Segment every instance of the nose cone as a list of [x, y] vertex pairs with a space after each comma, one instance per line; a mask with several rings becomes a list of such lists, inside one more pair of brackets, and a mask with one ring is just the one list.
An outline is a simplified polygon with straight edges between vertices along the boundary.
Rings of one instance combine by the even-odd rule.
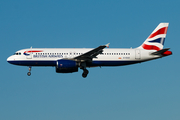
[[12, 63], [14, 60], [12, 56], [11, 56], [7, 58], [7, 62], [12, 64]]

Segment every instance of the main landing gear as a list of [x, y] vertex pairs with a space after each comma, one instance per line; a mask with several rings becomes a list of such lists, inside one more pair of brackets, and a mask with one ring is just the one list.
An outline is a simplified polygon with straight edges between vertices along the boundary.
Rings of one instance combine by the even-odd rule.
[[89, 72], [87, 69], [83, 69], [82, 77], [85, 78], [86, 78]]
[[29, 66], [29, 72], [27, 74], [29, 77], [31, 74], [31, 66]]
[[85, 78], [86, 78], [89, 72], [86, 68], [86, 63], [81, 63], [80, 68], [81, 69], [83, 70], [82, 77]]

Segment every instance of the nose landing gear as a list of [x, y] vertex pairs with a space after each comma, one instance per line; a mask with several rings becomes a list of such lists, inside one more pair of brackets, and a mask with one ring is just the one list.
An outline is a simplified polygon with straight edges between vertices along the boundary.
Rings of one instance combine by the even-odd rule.
[[29, 66], [29, 72], [27, 74], [29, 77], [31, 74], [31, 66]]

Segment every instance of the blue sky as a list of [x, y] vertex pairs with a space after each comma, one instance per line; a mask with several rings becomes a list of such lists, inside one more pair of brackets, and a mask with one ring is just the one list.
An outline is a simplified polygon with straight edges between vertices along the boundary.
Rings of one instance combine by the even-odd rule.
[[[47, 0], [40, 1], [34, 0], [27, 1], [21, 0], [16, 1], [12, 0], [2, 1], [0, 3], [0, 23], [1, 57], [0, 61], [1, 65], [0, 71], [1, 75], [0, 84], [0, 119], [3, 120], [64, 120], [117, 120], [121, 119], [126, 120], [157, 120], [161, 119], [166, 120], [180, 120], [180, 110], [180, 87], [179, 67], [180, 69], [178, 50], [179, 52], [180, 16], [180, 1], [176, 0], [153, 0], [149, 1], [135, 0], [137, 1], [129, 0], [125, 1], [115, 0], [86, 0], [88, 1], [79, 0], [73, 1], [69, 0], [63, 1], [55, 0], [51, 1]], [[7, 63], [6, 59], [16, 51], [21, 49], [33, 47], [36, 48], [94, 48], [100, 45], [111, 43], [109, 48], [124, 48], [137, 47], [142, 44], [149, 35], [160, 22], [170, 22], [164, 47], [169, 48], [173, 51], [173, 55], [160, 59], [134, 65], [118, 67], [89, 68], [90, 73], [86, 79], [82, 78], [80, 69], [78, 73], [66, 74], [59, 74], [55, 72], [55, 68], [51, 67], [33, 67], [31, 76], [27, 77], [28, 67], [15, 66]]]

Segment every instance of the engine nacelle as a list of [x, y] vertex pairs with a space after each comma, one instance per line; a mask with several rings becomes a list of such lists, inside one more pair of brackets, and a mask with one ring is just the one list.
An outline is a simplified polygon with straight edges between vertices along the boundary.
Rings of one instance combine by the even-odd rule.
[[67, 73], [78, 72], [78, 67], [76, 61], [69, 60], [65, 60], [64, 59], [60, 60], [57, 60], [56, 71], [58, 73]]

